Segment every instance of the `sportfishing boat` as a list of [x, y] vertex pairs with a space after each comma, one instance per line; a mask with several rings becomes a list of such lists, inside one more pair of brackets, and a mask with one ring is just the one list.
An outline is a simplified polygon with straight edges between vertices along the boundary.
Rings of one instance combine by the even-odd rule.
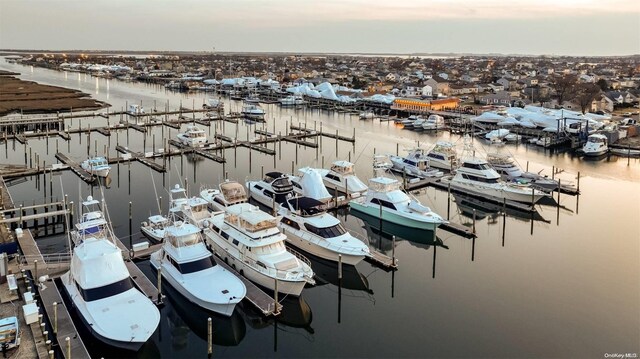
[[296, 195], [310, 198], [326, 203], [333, 198], [324, 185], [322, 177], [318, 170], [309, 167], [299, 168], [297, 175], [290, 175], [288, 176], [293, 186], [293, 189]]
[[207, 142], [207, 138], [204, 130], [201, 129], [194, 125], [188, 125], [185, 132], [180, 133], [176, 134], [178, 139], [182, 145], [190, 147], [200, 147], [204, 146]]
[[258, 181], [249, 181], [245, 184], [249, 191], [249, 196], [260, 203], [270, 208], [275, 208], [279, 204], [283, 203], [289, 198], [293, 198], [295, 195], [292, 183], [287, 175], [280, 172], [270, 172], [265, 175], [263, 179]]
[[368, 188], [356, 175], [354, 169], [354, 164], [347, 161], [335, 161], [329, 170], [325, 169], [318, 169], [318, 170], [322, 177], [325, 185], [328, 189], [332, 189], [338, 192], [343, 193], [353, 198], [360, 196], [366, 192]]
[[306, 101], [300, 96], [291, 95], [286, 97], [279, 100], [281, 106], [285, 107], [296, 106], [301, 106], [306, 104]]
[[392, 168], [393, 168], [393, 162], [391, 162], [390, 157], [389, 155], [375, 155], [373, 161], [373, 167], [374, 173], [379, 170], [386, 171]]
[[369, 180], [369, 190], [366, 196], [352, 200], [349, 204], [350, 208], [389, 222], [408, 227], [433, 230], [447, 221], [434, 212], [428, 207], [423, 205], [416, 199], [411, 197], [401, 190], [399, 181], [395, 179], [384, 177], [376, 177]]
[[365, 256], [369, 255], [369, 248], [367, 244], [350, 234], [338, 219], [321, 209], [324, 203], [308, 197], [299, 197], [301, 198], [290, 199], [280, 206], [278, 213], [282, 218], [278, 225], [286, 237], [287, 242], [304, 251], [321, 258], [337, 262], [341, 260], [343, 264], [355, 265], [361, 261]]
[[154, 304], [135, 287], [123, 259], [121, 250], [117, 247], [111, 226], [100, 208], [98, 201], [89, 196], [82, 206], [87, 210], [80, 214], [76, 229], [72, 234], [75, 244], [70, 265], [70, 270], [61, 277], [63, 286], [84, 324], [95, 337], [110, 345], [136, 351], [146, 342], [156, 329], [160, 320], [160, 313]]
[[429, 163], [430, 161], [424, 149], [420, 148], [411, 149], [406, 157], [391, 155], [389, 157], [393, 165], [393, 168], [407, 174], [425, 178], [428, 177], [442, 177], [443, 173], [436, 169], [430, 168]]
[[216, 211], [223, 211], [229, 206], [239, 203], [244, 203], [248, 201], [248, 198], [244, 186], [235, 181], [226, 180], [219, 185], [219, 189], [205, 189], [201, 190], [200, 195], [204, 200], [208, 202], [210, 208]]
[[161, 215], [153, 215], [148, 217], [148, 221], [142, 222], [140, 230], [148, 238], [157, 243], [161, 242], [163, 240], [165, 233], [165, 229], [169, 224], [169, 219]]
[[208, 310], [230, 317], [236, 305], [247, 295], [245, 285], [233, 274], [217, 264], [205, 244], [199, 228], [193, 224], [176, 221], [165, 228], [164, 242], [161, 249], [151, 254], [150, 261], [151, 266], [157, 271], [161, 268], [161, 275], [166, 280], [180, 293], [191, 302]]
[[203, 198], [194, 196], [192, 197], [188, 197], [186, 190], [177, 184], [170, 191], [170, 203], [169, 212], [170, 216], [174, 215], [183, 220], [199, 227], [199, 228], [203, 228], [203, 222], [211, 216], [211, 214], [208, 209], [208, 202]]
[[427, 120], [422, 123], [422, 129], [425, 130], [434, 130], [443, 129], [445, 126], [445, 122], [443, 117], [439, 115], [430, 115], [427, 119]]
[[431, 167], [442, 169], [447, 171], [451, 171], [459, 166], [459, 162], [455, 148], [454, 144], [450, 142], [444, 141], [438, 141], [434, 147], [428, 152], [427, 157], [429, 158]]
[[588, 136], [587, 142], [585, 144], [582, 149], [585, 156], [589, 156], [594, 157], [603, 155], [608, 152], [607, 137], [601, 134], [593, 134]]
[[453, 177], [441, 179], [445, 184], [449, 183], [451, 187], [460, 191], [470, 194], [483, 197], [488, 197], [500, 201], [504, 199], [520, 202], [533, 204], [549, 194], [535, 189], [528, 184], [518, 183], [508, 183], [503, 181], [500, 176], [485, 160], [477, 158], [470, 158], [464, 160]]
[[241, 112], [242, 116], [248, 119], [258, 121], [264, 121], [265, 116], [265, 112], [259, 104], [251, 103], [245, 103], [242, 108]]
[[224, 212], [214, 213], [204, 232], [207, 243], [212, 246], [216, 254], [250, 280], [264, 287], [281, 293], [299, 296], [307, 283], [315, 285], [314, 275], [308, 259], [285, 246], [286, 236], [280, 232], [277, 226], [279, 219], [262, 211], [256, 206], [246, 203], [241, 203], [227, 207]]
[[90, 174], [100, 177], [107, 177], [110, 171], [111, 167], [108, 163], [107, 159], [104, 157], [90, 157], [81, 163], [81, 168]]

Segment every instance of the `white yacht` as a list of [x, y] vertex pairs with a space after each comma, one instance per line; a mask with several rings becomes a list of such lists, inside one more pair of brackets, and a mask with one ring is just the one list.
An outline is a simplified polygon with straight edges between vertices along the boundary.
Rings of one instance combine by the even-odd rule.
[[605, 154], [608, 152], [607, 137], [601, 134], [593, 134], [588, 136], [587, 142], [585, 144], [582, 149], [585, 156], [600, 156]]
[[107, 177], [110, 171], [111, 167], [108, 163], [107, 159], [104, 157], [91, 157], [81, 163], [81, 168], [90, 174], [100, 177]]
[[250, 280], [264, 287], [275, 291], [277, 285], [277, 292], [299, 296], [307, 283], [315, 285], [314, 276], [309, 260], [285, 246], [286, 236], [280, 232], [277, 226], [279, 219], [262, 211], [256, 206], [246, 203], [239, 203], [226, 208], [225, 212], [214, 213], [204, 232], [207, 243], [213, 247], [216, 254]]
[[393, 163], [390, 159], [390, 155], [375, 155], [373, 161], [373, 167], [374, 173], [378, 170], [386, 171], [391, 169], [392, 167], [393, 169]]
[[150, 261], [151, 266], [157, 271], [161, 268], [161, 275], [166, 280], [179, 292], [186, 298], [193, 303], [208, 310], [230, 317], [236, 305], [246, 296], [246, 289], [242, 281], [233, 274], [217, 264], [203, 241], [199, 228], [192, 224], [179, 221], [175, 221], [164, 229], [164, 241], [161, 249], [151, 254]]
[[159, 243], [163, 240], [165, 233], [165, 229], [169, 224], [169, 219], [164, 216], [160, 215], [153, 215], [148, 217], [148, 221], [142, 222], [140, 230], [148, 238], [155, 242]]
[[205, 189], [201, 190], [200, 195], [204, 200], [208, 202], [210, 208], [211, 208], [215, 211], [224, 211], [228, 206], [240, 203], [244, 203], [248, 201], [248, 198], [244, 187], [236, 181], [226, 180], [219, 185], [219, 189]]
[[259, 104], [247, 103], [245, 103], [242, 108], [241, 112], [242, 116], [243, 116], [248, 119], [258, 121], [264, 121], [265, 119], [265, 112]]
[[184, 220], [201, 228], [203, 228], [203, 222], [211, 216], [211, 212], [208, 209], [208, 202], [204, 199], [200, 197], [188, 197], [187, 193], [185, 189], [176, 184], [170, 191], [170, 206], [169, 210], [170, 216], [174, 215]]
[[420, 177], [443, 177], [443, 172], [429, 167], [429, 163], [430, 161], [424, 149], [420, 148], [415, 148], [409, 151], [406, 157], [397, 156], [393, 155], [389, 156], [394, 168], [399, 171], [412, 175]]
[[117, 247], [111, 227], [100, 208], [98, 201], [89, 196], [83, 205], [87, 211], [81, 213], [75, 230], [72, 234], [75, 244], [70, 265], [70, 270], [61, 277], [63, 286], [84, 324], [96, 338], [110, 345], [136, 351], [146, 342], [155, 331], [160, 321], [160, 313], [154, 304], [135, 287], [123, 259], [121, 250]]
[[443, 179], [443, 182], [450, 183], [451, 187], [457, 190], [473, 195], [492, 198], [501, 201], [504, 199], [531, 204], [537, 202], [548, 194], [535, 189], [527, 184], [509, 183], [502, 181], [499, 174], [484, 160], [476, 158], [464, 159], [462, 164], [456, 171], [455, 175], [450, 178]]
[[427, 157], [429, 158], [431, 167], [437, 168], [449, 171], [451, 171], [459, 166], [459, 162], [455, 148], [454, 144], [450, 142], [444, 141], [438, 141], [434, 147], [428, 152]]
[[423, 117], [420, 116], [412, 115], [408, 117], [408, 118], [400, 120], [400, 122], [405, 128], [409, 128], [413, 127], [413, 123], [419, 119]]
[[495, 153], [487, 155], [487, 163], [506, 180], [522, 183], [528, 183], [537, 188], [546, 191], [550, 191], [558, 188], [559, 182], [555, 180], [536, 173], [528, 172], [524, 172], [512, 157], [507, 154], [499, 154]]
[[278, 226], [286, 236], [287, 242], [304, 251], [324, 259], [337, 262], [340, 254], [342, 263], [350, 265], [356, 265], [369, 254], [369, 248], [367, 244], [350, 234], [338, 219], [321, 209], [324, 203], [308, 197], [301, 197], [294, 199], [290, 199], [280, 206], [278, 213], [282, 217]]
[[207, 142], [207, 138], [205, 132], [205, 131], [194, 125], [188, 125], [185, 132], [180, 133], [176, 134], [178, 139], [182, 145], [190, 147], [200, 147], [204, 146]]
[[350, 208], [389, 222], [408, 227], [430, 230], [437, 228], [441, 224], [448, 222], [434, 212], [428, 207], [423, 205], [416, 199], [409, 196], [401, 190], [399, 181], [395, 179], [384, 177], [376, 177], [369, 180], [369, 190], [366, 196], [352, 200], [349, 204]]
[[318, 170], [322, 177], [325, 185], [328, 189], [337, 191], [345, 194], [353, 198], [360, 196], [366, 192], [368, 188], [356, 175], [354, 169], [354, 164], [347, 161], [335, 161], [329, 170], [325, 169], [318, 169]]
[[208, 105], [205, 105], [207, 108], [216, 110], [221, 111], [224, 109], [224, 102], [219, 99], [213, 98], [209, 98], [208, 101]]
[[288, 176], [280, 172], [270, 172], [265, 175], [263, 179], [258, 181], [249, 181], [245, 184], [249, 191], [249, 196], [260, 203], [270, 208], [276, 208], [278, 204], [283, 203], [289, 198], [293, 198], [295, 195], [292, 183]]
[[260, 99], [257, 94], [251, 93], [253, 94], [249, 94], [244, 100], [245, 103], [255, 104], [259, 104], [260, 103]]
[[404, 124], [404, 128], [414, 130], [421, 131], [423, 130], [422, 126], [424, 122], [425, 124], [426, 119], [424, 117], [418, 116], [415, 120]]
[[279, 100], [281, 106], [285, 107], [294, 106], [301, 106], [306, 104], [306, 101], [300, 96], [292, 95], [286, 97]]
[[317, 169], [307, 167], [298, 169], [298, 175], [289, 175], [289, 178], [293, 186], [293, 189], [296, 195], [307, 197], [326, 203], [333, 198], [324, 185], [322, 176]]
[[134, 104], [130, 104], [128, 108], [128, 114], [135, 116], [145, 115], [145, 111], [144, 108], [140, 105]]
[[374, 119], [375, 118], [375, 114], [374, 112], [369, 110], [370, 111], [363, 111], [359, 113], [359, 119], [364, 120], [370, 119]]
[[434, 130], [443, 129], [445, 126], [445, 122], [443, 117], [439, 115], [430, 115], [427, 120], [422, 123], [422, 129], [425, 130]]

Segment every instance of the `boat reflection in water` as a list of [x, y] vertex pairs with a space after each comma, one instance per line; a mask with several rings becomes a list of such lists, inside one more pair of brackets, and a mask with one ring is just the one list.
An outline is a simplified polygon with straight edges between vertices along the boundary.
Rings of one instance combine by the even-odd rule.
[[289, 295], [278, 301], [282, 306], [280, 314], [276, 317], [266, 317], [251, 306], [245, 305], [242, 308], [246, 320], [250, 327], [256, 329], [262, 329], [274, 325], [281, 325], [293, 328], [301, 328], [313, 335], [314, 330], [311, 326], [312, 319], [312, 313], [311, 309], [303, 296], [297, 297]]
[[[489, 224], [496, 224], [502, 213], [503, 207], [502, 205], [482, 201], [476, 198], [459, 194], [453, 194], [454, 200], [461, 214], [469, 219], [473, 219], [473, 211], [475, 211], [476, 220], [481, 220], [487, 218]], [[528, 212], [509, 207], [506, 207], [506, 214], [511, 217], [523, 221], [528, 222], [532, 220], [550, 223], [550, 221], [542, 217], [538, 211]]]
[[340, 281], [338, 274], [338, 263], [320, 258], [312, 255], [305, 252], [305, 256], [309, 259], [317, 279], [319, 279], [316, 284], [316, 286], [331, 284], [346, 289], [366, 292], [372, 296], [373, 292], [369, 287], [368, 280], [359, 272], [355, 266], [343, 264], [342, 269], [342, 280]]
[[208, 327], [208, 323], [207, 319], [211, 317], [215, 335], [213, 335], [213, 344], [223, 346], [236, 346], [244, 339], [246, 332], [246, 324], [236, 309], [229, 318], [206, 310], [192, 303], [176, 290], [163, 279], [163, 290], [173, 310], [168, 312], [165, 318], [168, 326], [171, 338], [171, 343], [174, 350], [185, 350], [195, 356], [201, 356], [204, 351], [200, 347], [187, 349], [190, 340], [189, 333], [192, 332], [201, 339], [205, 346], [207, 341]]

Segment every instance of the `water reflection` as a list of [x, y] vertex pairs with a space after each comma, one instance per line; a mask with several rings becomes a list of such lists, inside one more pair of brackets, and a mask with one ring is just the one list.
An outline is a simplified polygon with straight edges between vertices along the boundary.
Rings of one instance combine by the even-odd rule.
[[[460, 194], [453, 194], [454, 200], [461, 215], [469, 219], [473, 219], [475, 209], [475, 214], [476, 220], [487, 218], [489, 224], [497, 224], [503, 210], [503, 205], [485, 202], [477, 198]], [[546, 219], [537, 211], [532, 212], [522, 211], [514, 208], [506, 207], [506, 214], [511, 217], [523, 221], [528, 222], [531, 220], [548, 223], [552, 222]]]
[[276, 324], [294, 328], [301, 328], [313, 335], [314, 329], [310, 326], [313, 318], [311, 308], [305, 300], [303, 296], [298, 297], [288, 296], [279, 301], [282, 306], [280, 315], [276, 317], [266, 317], [255, 310], [252, 306], [242, 305], [245, 319], [250, 327], [254, 329], [262, 329]]

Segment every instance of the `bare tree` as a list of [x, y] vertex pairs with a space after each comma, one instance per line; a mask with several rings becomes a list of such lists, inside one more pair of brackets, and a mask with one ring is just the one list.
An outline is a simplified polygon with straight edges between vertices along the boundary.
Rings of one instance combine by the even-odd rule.
[[557, 75], [553, 76], [550, 82], [550, 85], [555, 91], [559, 106], [561, 106], [564, 102], [572, 99], [574, 95], [577, 84], [577, 76], [574, 74], [566, 74], [562, 75]]
[[592, 102], [601, 91], [599, 86], [595, 84], [591, 83], [584, 83], [576, 86], [576, 94], [575, 98], [577, 102], [580, 107], [583, 114], [588, 110]]

